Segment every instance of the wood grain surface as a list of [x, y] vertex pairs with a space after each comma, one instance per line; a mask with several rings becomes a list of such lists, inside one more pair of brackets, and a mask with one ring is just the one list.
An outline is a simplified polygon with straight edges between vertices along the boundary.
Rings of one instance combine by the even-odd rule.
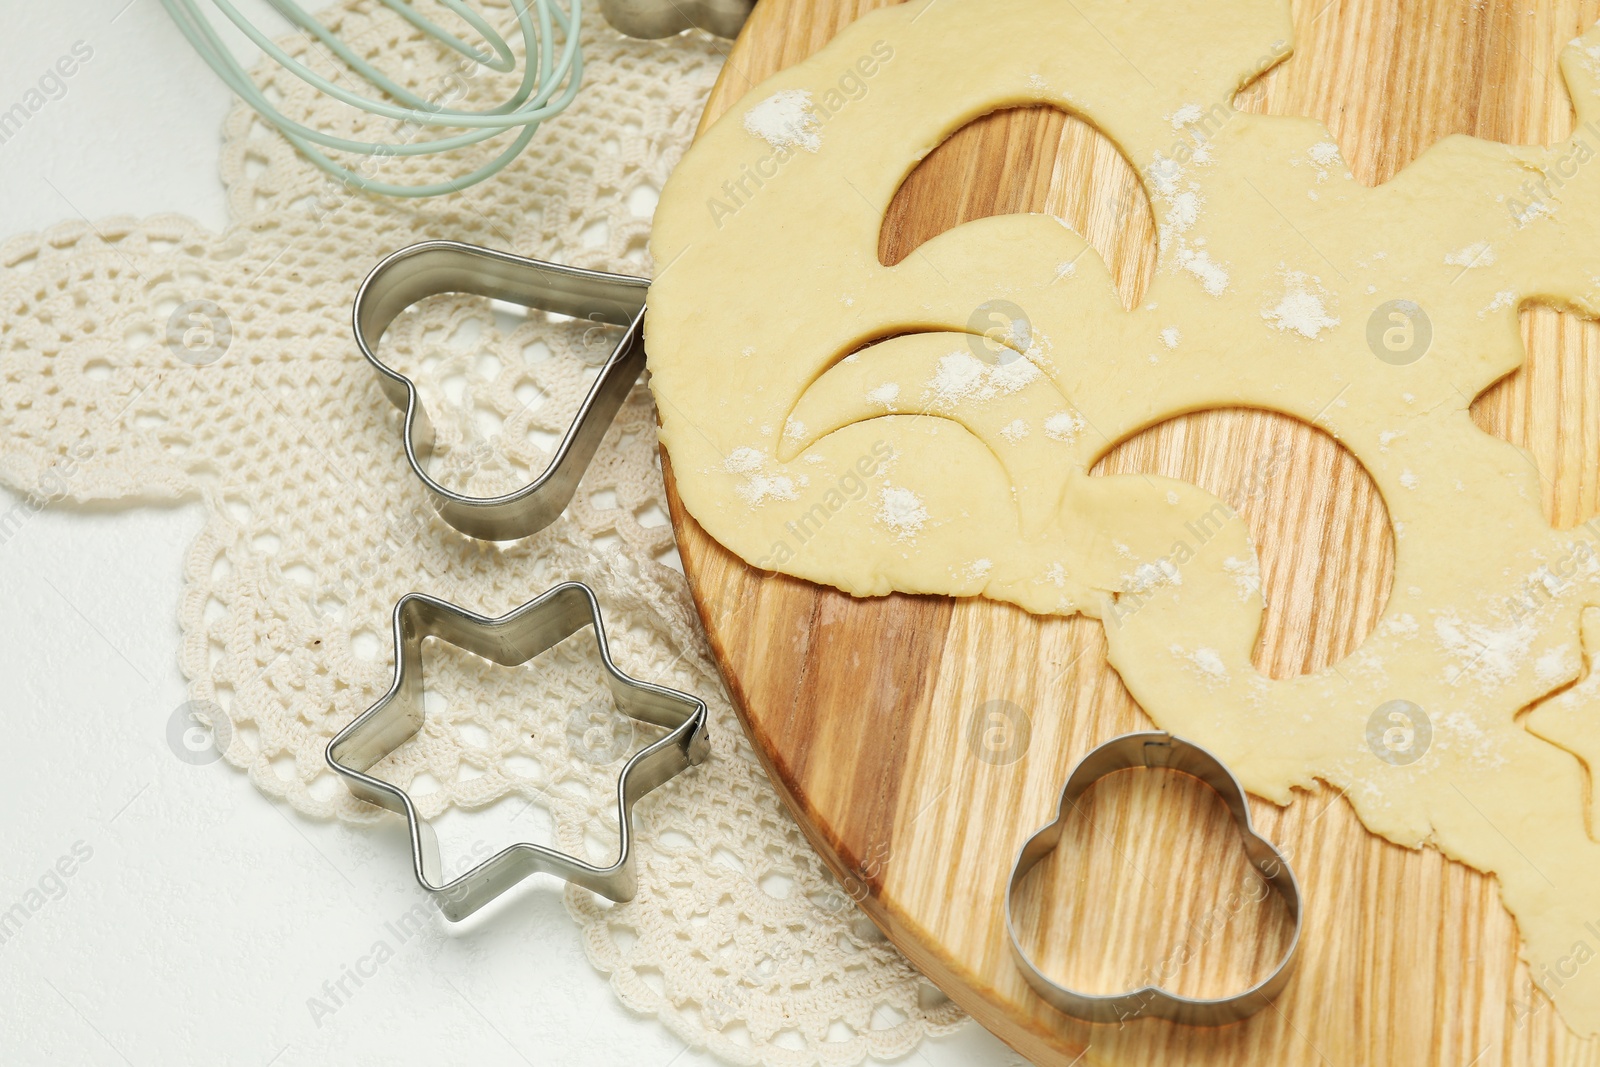
[[[1406, 851], [1368, 834], [1336, 792], [1300, 793], [1285, 809], [1251, 798], [1257, 826], [1291, 856], [1307, 900], [1302, 952], [1295, 978], [1275, 1006], [1233, 1027], [1196, 1029], [1153, 1020], [1093, 1027], [1062, 1016], [1033, 996], [1012, 964], [1003, 927], [1004, 885], [1019, 844], [1049, 818], [1070, 765], [1104, 738], [1150, 725], [1107, 664], [1098, 622], [1033, 616], [991, 601], [895, 596], [866, 600], [748, 567], [709, 538], [678, 503], [666, 465], [678, 547], [714, 648], [747, 731], [800, 825], [871, 917], [943, 991], [1037, 1064], [1600, 1064], [1600, 1043], [1571, 1035], [1518, 959], [1516, 932], [1489, 878], [1428, 851]], [[1560, 47], [1600, 17], [1599, 0], [1299, 0], [1294, 57], [1241, 92], [1236, 106], [1253, 112], [1315, 116], [1327, 124], [1361, 182], [1381, 184], [1439, 138], [1458, 131], [1518, 143], [1549, 143], [1571, 133], [1572, 109], [1556, 69]], [[1177, 993], [1220, 996], [1260, 976], [1282, 946], [1287, 920], [1275, 896], [1253, 906], [1238, 897], [1251, 876], [1224, 808], [1206, 788], [1179, 775], [1132, 770], [1106, 780], [1021, 895], [1024, 935], [1049, 974], [1084, 989], [1112, 992], [1155, 972]], [[1391, 582], [1392, 538], [1382, 500], [1358, 463], [1326, 434], [1293, 419], [1253, 410], [1201, 411], [1146, 430], [1099, 459], [1102, 471], [1156, 471], [1196, 482], [1246, 515], [1261, 555], [1268, 614], [1255, 662], [1276, 678], [1323, 668], [1354, 650], [1379, 616]], [[1153, 226], [1136, 174], [1103, 136], [1075, 116], [1031, 108], [997, 112], [956, 133], [909, 176], [886, 217], [879, 257], [892, 264], [952, 225], [998, 212], [1047, 211], [1061, 216], [1100, 251], [1130, 306], [1154, 269]], [[1528, 365], [1474, 401], [1480, 426], [1530, 450], [1544, 477], [1547, 518], [1566, 528], [1600, 511], [1600, 327], [1549, 308], [1524, 312]], [[876, 0], [762, 0], [731, 54], [705, 113], [708, 124], [763, 78], [808, 56]]]

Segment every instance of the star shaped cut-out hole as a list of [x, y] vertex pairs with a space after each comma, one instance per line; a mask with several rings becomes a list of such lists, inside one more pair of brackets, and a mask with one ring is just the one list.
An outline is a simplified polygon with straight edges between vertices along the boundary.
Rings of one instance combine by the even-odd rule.
[[[534, 872], [549, 873], [619, 902], [631, 899], [638, 890], [632, 851], [632, 809], [637, 800], [688, 767], [703, 762], [709, 753], [706, 704], [691, 695], [636, 679], [622, 672], [610, 657], [599, 606], [590, 588], [570, 581], [497, 618], [486, 618], [424, 594], [407, 594], [394, 609], [395, 678], [387, 694], [335, 736], [327, 748], [327, 760], [356, 796], [407, 817], [416, 878], [437, 899], [443, 915], [459, 922]], [[520, 666], [587, 626], [592, 626], [605, 680], [618, 709], [635, 720], [665, 728], [669, 733], [629, 758], [618, 779], [617, 795], [620, 847], [616, 861], [605, 868], [532, 842], [516, 842], [454, 879], [444, 878], [437, 838], [404, 789], [368, 774], [374, 765], [416, 735], [425, 722], [422, 644], [431, 636], [503, 666]]]

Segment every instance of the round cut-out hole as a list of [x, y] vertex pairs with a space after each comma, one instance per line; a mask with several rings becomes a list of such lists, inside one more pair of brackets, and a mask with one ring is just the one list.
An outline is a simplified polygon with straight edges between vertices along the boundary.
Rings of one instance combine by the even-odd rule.
[[1156, 473], [1190, 482], [1213, 493], [1246, 519], [1259, 559], [1259, 577], [1266, 602], [1265, 616], [1253, 659], [1257, 669], [1277, 680], [1315, 672], [1336, 664], [1358, 647], [1377, 623], [1387, 601], [1393, 578], [1393, 533], [1382, 497], [1361, 463], [1327, 433], [1291, 417], [1253, 409], [1215, 409], [1169, 419], [1118, 444], [1095, 465], [1093, 474]]

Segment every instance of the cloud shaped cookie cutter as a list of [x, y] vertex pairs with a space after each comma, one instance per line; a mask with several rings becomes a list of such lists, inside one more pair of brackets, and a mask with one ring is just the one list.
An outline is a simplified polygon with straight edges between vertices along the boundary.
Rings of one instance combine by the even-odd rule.
[[[529, 536], [553, 522], [567, 506], [609, 425], [644, 368], [643, 319], [648, 280], [539, 261], [453, 241], [429, 241], [404, 248], [379, 261], [360, 286], [353, 305], [353, 331], [359, 349], [377, 371], [384, 394], [404, 415], [405, 452], [410, 466], [429, 491], [440, 517], [463, 533], [485, 540], [511, 540]], [[384, 332], [401, 312], [424, 297], [459, 291], [626, 329], [598, 375], [542, 474], [520, 489], [497, 497], [471, 497], [448, 489], [428, 475], [425, 464], [433, 452], [435, 432], [413, 381], [379, 360], [375, 350]]]
[[[1076, 765], [1064, 786], [1055, 820], [1035, 833], [1022, 847], [1011, 874], [1006, 897], [1006, 926], [1015, 962], [1037, 994], [1060, 1011], [1088, 1022], [1119, 1022], [1147, 1015], [1192, 1025], [1217, 1026], [1239, 1021], [1262, 1009], [1281, 992], [1291, 976], [1299, 945], [1302, 919], [1300, 890], [1290, 865], [1277, 848], [1254, 831], [1243, 789], [1223, 763], [1202, 747], [1164, 732], [1140, 732], [1115, 737], [1093, 750]], [[1293, 936], [1272, 973], [1239, 994], [1220, 998], [1190, 998], [1151, 985], [1121, 994], [1086, 994], [1061, 985], [1044, 976], [1023, 947], [1015, 924], [1014, 897], [1022, 880], [1032, 868], [1058, 845], [1068, 812], [1076, 808], [1077, 799], [1104, 776], [1129, 768], [1169, 769], [1191, 775], [1212, 787], [1229, 807], [1251, 864], [1283, 899], [1294, 921]]]
[[[487, 618], [423, 594], [411, 593], [399, 600], [392, 615], [396, 655], [394, 682], [386, 695], [332, 738], [325, 759], [355, 796], [407, 817], [416, 877], [452, 922], [462, 920], [534, 872], [548, 873], [617, 901], [630, 900], [638, 890], [632, 848], [632, 808], [640, 798], [709, 755], [707, 705], [694, 696], [633, 678], [620, 670], [610, 657], [599, 606], [589, 587], [568, 581], [498, 618]], [[436, 836], [402, 788], [367, 774], [372, 766], [416, 734], [425, 723], [422, 644], [430, 635], [504, 666], [520, 665], [591, 623], [608, 686], [619, 709], [633, 718], [671, 731], [629, 759], [618, 778], [617, 793], [620, 845], [617, 861], [604, 868], [528, 841], [513, 844], [453, 880], [444, 880]]]

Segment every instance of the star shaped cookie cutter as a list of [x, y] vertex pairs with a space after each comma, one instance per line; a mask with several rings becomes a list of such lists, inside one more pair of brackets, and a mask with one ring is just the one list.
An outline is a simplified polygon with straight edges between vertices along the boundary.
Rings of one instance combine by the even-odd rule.
[[[430, 241], [403, 248], [380, 261], [365, 278], [354, 300], [352, 319], [356, 344], [378, 373], [383, 394], [404, 414], [405, 453], [409, 464], [431, 495], [435, 509], [446, 522], [467, 535], [486, 540], [511, 540], [529, 536], [553, 522], [567, 506], [609, 425], [644, 368], [643, 321], [648, 280], [549, 263], [453, 241]], [[625, 329], [556, 448], [546, 470], [527, 485], [498, 497], [473, 497], [450, 490], [430, 476], [425, 465], [433, 453], [436, 434], [413, 381], [381, 361], [375, 353], [383, 333], [402, 311], [425, 297], [450, 292], [469, 293]]]
[[[1088, 1022], [1120, 1022], [1147, 1015], [1192, 1025], [1217, 1026], [1239, 1021], [1264, 1008], [1281, 992], [1291, 976], [1299, 945], [1302, 920], [1300, 889], [1290, 865], [1274, 845], [1254, 832], [1243, 788], [1220, 760], [1199, 745], [1163, 732], [1139, 732], [1113, 738], [1090, 752], [1075, 766], [1063, 789], [1055, 820], [1035, 833], [1021, 849], [1010, 876], [1006, 899], [1006, 924], [1014, 960], [1035, 993], [1060, 1011]], [[1278, 963], [1266, 977], [1239, 994], [1220, 998], [1191, 998], [1152, 985], [1120, 994], [1086, 994], [1056, 983], [1042, 973], [1022, 945], [1015, 922], [1014, 899], [1019, 885], [1030, 870], [1058, 845], [1069, 811], [1077, 809], [1077, 799], [1100, 779], [1114, 772], [1132, 768], [1170, 769], [1196, 777], [1216, 791], [1230, 809], [1250, 863], [1284, 901], [1294, 922], [1293, 936]]]
[[[416, 877], [450, 921], [462, 920], [534, 872], [548, 873], [617, 901], [630, 900], [638, 890], [632, 847], [632, 809], [638, 800], [685, 769], [703, 762], [709, 754], [707, 705], [694, 696], [630, 677], [619, 669], [609, 654], [599, 604], [586, 584], [566, 582], [502, 616], [491, 619], [423, 594], [409, 593], [398, 602], [392, 615], [396, 657], [394, 681], [386, 695], [332, 738], [325, 759], [356, 797], [403, 815], [408, 821]], [[520, 665], [591, 623], [608, 686], [619, 709], [634, 719], [668, 729], [668, 734], [629, 758], [616, 785], [621, 848], [616, 862], [602, 868], [556, 850], [526, 842], [513, 844], [453, 880], [444, 881], [436, 836], [402, 788], [366, 773], [379, 761], [418, 733], [425, 721], [422, 645], [430, 635], [506, 667]]]

